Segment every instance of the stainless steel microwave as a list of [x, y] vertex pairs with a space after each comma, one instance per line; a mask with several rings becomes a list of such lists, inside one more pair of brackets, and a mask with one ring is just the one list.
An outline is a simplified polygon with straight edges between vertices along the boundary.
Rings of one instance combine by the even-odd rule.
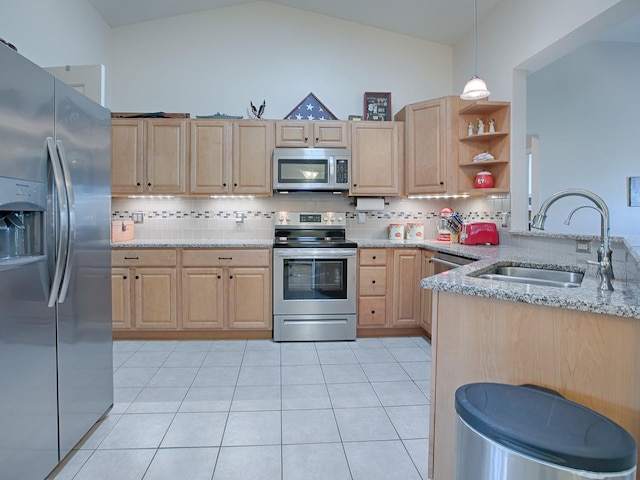
[[275, 148], [273, 155], [273, 189], [280, 192], [305, 191], [339, 191], [350, 190], [350, 165], [351, 155], [349, 149], [339, 148], [330, 149], [320, 148]]

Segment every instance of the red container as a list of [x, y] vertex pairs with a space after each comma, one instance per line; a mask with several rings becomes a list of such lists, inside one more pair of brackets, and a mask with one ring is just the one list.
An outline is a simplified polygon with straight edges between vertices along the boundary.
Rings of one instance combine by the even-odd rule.
[[483, 170], [476, 175], [474, 183], [475, 188], [493, 188], [494, 184], [493, 178], [490, 172]]

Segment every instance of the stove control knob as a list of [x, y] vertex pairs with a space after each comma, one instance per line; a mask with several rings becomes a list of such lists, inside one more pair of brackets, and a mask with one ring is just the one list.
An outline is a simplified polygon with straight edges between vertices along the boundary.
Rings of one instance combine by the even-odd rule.
[[328, 222], [329, 220], [327, 216], [324, 216], [323, 219], [324, 222]]
[[343, 221], [343, 217], [339, 216], [338, 219], [339, 222], [342, 222]]
[[335, 222], [336, 220], [336, 218], [332, 216], [330, 219], [331, 222]]

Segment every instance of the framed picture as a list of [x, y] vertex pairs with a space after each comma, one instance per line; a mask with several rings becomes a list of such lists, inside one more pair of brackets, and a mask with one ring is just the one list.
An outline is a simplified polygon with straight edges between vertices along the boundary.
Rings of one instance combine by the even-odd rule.
[[640, 177], [629, 177], [628, 182], [628, 206], [633, 207], [640, 207]]
[[364, 120], [371, 121], [392, 121], [391, 93], [389, 92], [364, 92]]

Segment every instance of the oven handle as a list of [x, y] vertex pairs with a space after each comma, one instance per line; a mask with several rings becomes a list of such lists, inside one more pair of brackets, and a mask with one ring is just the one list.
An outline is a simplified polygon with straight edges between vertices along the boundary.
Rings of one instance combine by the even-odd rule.
[[320, 248], [294, 248], [296, 249], [287, 248], [285, 249], [273, 249], [274, 256], [299, 259], [304, 258], [316, 259], [319, 258], [337, 258], [354, 257], [358, 254], [356, 249], [342, 249]]

